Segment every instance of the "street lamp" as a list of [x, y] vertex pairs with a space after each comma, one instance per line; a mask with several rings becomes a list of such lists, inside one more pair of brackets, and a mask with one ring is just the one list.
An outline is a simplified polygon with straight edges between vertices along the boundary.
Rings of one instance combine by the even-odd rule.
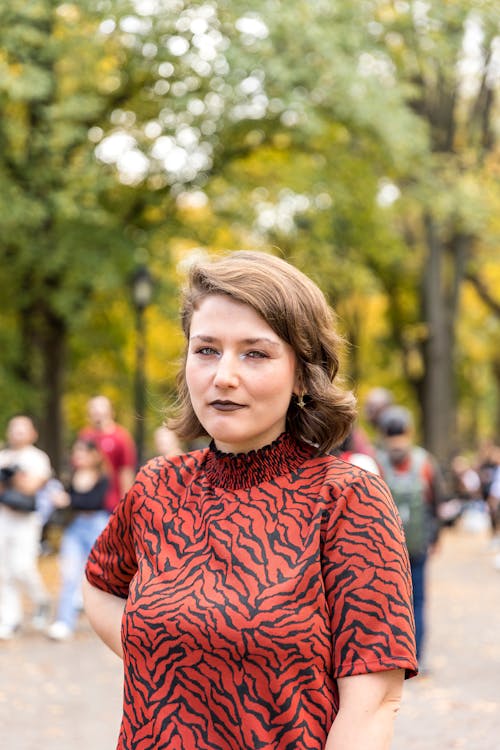
[[136, 360], [134, 384], [134, 402], [136, 419], [135, 428], [135, 436], [138, 466], [142, 465], [144, 458], [144, 450], [146, 383], [145, 369], [146, 335], [144, 313], [152, 299], [154, 283], [151, 274], [146, 266], [139, 266], [134, 273], [132, 280], [132, 297], [135, 311], [136, 335]]

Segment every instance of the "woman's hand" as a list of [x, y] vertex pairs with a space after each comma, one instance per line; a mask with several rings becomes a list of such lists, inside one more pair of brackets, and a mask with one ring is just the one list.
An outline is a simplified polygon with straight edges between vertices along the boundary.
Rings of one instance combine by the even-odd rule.
[[70, 497], [68, 493], [63, 490], [57, 490], [51, 494], [51, 500], [54, 508], [58, 509], [67, 508], [70, 504]]

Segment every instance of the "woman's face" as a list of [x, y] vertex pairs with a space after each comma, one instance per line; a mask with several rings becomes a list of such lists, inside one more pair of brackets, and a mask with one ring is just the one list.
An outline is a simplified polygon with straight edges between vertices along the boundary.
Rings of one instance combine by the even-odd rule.
[[78, 441], [72, 446], [71, 457], [71, 463], [73, 468], [77, 469], [93, 467], [98, 465], [100, 460], [99, 455], [96, 449], [87, 445], [83, 442]]
[[33, 424], [29, 418], [24, 416], [12, 417], [8, 425], [7, 432], [7, 439], [10, 447], [14, 449], [22, 448], [35, 442], [37, 437], [37, 434], [33, 425]]
[[200, 422], [221, 451], [235, 453], [257, 450], [275, 440], [285, 430], [286, 416], [292, 393], [297, 392], [296, 375], [296, 358], [293, 351], [250, 306], [237, 302], [225, 295], [209, 295], [202, 300], [192, 317], [186, 365], [186, 380], [193, 408]]

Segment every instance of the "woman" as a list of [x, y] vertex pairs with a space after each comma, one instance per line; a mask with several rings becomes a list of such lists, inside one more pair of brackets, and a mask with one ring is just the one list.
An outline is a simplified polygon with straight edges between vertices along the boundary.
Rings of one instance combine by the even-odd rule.
[[180, 377], [180, 414], [169, 424], [183, 440], [211, 436], [210, 447], [169, 459], [155, 458], [140, 473], [90, 554], [85, 587], [86, 611], [97, 633], [124, 661], [124, 713], [118, 746], [119, 750], [162, 748], [357, 750], [387, 750], [404, 677], [416, 673], [409, 570], [400, 522], [386, 487], [379, 478], [328, 454], [348, 433], [355, 415], [354, 398], [336, 385], [340, 339], [334, 331], [332, 314], [319, 288], [284, 260], [260, 253], [238, 252], [192, 269], [181, 312], [188, 347]]
[[104, 468], [104, 458], [95, 442], [78, 439], [72, 447], [71, 456], [72, 473], [68, 492], [61, 492], [53, 499], [57, 508], [70, 510], [72, 517], [62, 536], [59, 560], [61, 583], [56, 619], [47, 630], [47, 634], [52, 640], [61, 641], [70, 638], [75, 628], [80, 609], [81, 599], [81, 586], [86, 560], [96, 539], [105, 526], [109, 517], [104, 507], [108, 484], [108, 478]]

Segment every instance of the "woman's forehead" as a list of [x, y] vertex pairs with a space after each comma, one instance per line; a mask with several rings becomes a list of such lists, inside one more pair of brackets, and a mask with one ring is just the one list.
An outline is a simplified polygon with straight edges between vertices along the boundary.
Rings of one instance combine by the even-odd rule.
[[233, 329], [237, 327], [242, 329], [249, 328], [264, 332], [273, 337], [277, 336], [263, 316], [250, 305], [225, 295], [214, 295], [205, 296], [199, 303], [195, 309], [191, 320], [190, 335], [194, 335], [196, 329], [209, 327], [219, 329], [226, 327]]

